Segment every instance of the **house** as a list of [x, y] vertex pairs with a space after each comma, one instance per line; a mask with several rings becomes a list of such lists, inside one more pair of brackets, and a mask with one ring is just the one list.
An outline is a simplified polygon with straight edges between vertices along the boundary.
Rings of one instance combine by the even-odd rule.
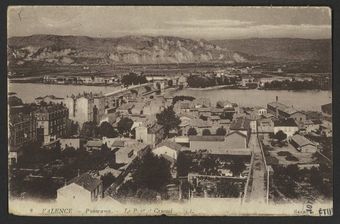
[[274, 131], [274, 123], [272, 119], [268, 118], [262, 118], [257, 121], [257, 132], [260, 133], [273, 133]]
[[194, 99], [193, 102], [194, 108], [207, 108], [211, 107], [211, 103], [210, 99], [206, 98], [196, 98], [198, 99]]
[[198, 116], [210, 117], [211, 115], [211, 108], [201, 107], [203, 108], [199, 108], [197, 109], [198, 113]]
[[291, 145], [293, 145], [298, 151], [308, 153], [315, 153], [317, 150], [317, 148], [315, 144], [308, 139], [303, 136], [297, 134], [293, 136], [292, 136], [290, 140]]
[[306, 120], [304, 124], [305, 131], [308, 133], [312, 133], [311, 132], [319, 130], [320, 126], [321, 123], [323, 123], [319, 120]]
[[238, 117], [234, 119], [230, 125], [230, 131], [238, 131], [249, 137], [250, 136], [251, 128], [250, 124], [250, 120], [243, 116], [242, 117]]
[[123, 115], [127, 115], [132, 113], [132, 109], [134, 108], [134, 104], [132, 103], [126, 103], [121, 105], [116, 109], [116, 113], [117, 112]]
[[238, 131], [231, 131], [225, 136], [225, 140], [227, 144], [226, 145], [228, 149], [243, 149], [248, 148], [249, 139], [247, 135], [242, 132]]
[[193, 152], [205, 151], [211, 154], [221, 155], [249, 155], [250, 151], [247, 147], [248, 141], [247, 136], [240, 132], [230, 132], [227, 136], [189, 136], [189, 150]]
[[176, 161], [177, 159], [178, 154], [182, 147], [182, 146], [174, 142], [166, 141], [157, 145], [152, 151], [155, 155], [162, 156], [164, 156], [167, 160], [170, 156], [170, 162], [172, 161]]
[[192, 108], [194, 108], [193, 102], [188, 100], [182, 100], [184, 101], [179, 101], [175, 103], [174, 107], [174, 111], [177, 113], [190, 112]]
[[137, 144], [126, 146], [122, 148], [115, 152], [116, 163], [123, 164], [130, 164], [137, 156], [141, 157], [142, 153], [142, 151], [146, 150], [148, 148], [146, 144], [138, 142]]
[[156, 123], [152, 125], [143, 125], [135, 128], [136, 132], [136, 136], [135, 139], [143, 143], [151, 145], [154, 147], [155, 147], [155, 145], [159, 143], [163, 140], [164, 136], [164, 128], [163, 126]]
[[293, 118], [296, 122], [300, 123], [304, 123], [306, 119], [306, 114], [302, 112], [297, 110], [293, 107], [286, 106], [286, 105], [276, 101], [277, 102], [272, 102], [268, 104], [267, 105], [267, 111], [275, 116], [277, 117], [275, 118]]
[[225, 100], [223, 101], [219, 101], [216, 103], [216, 107], [219, 108], [232, 108], [234, 107], [233, 103], [229, 102], [231, 101]]
[[292, 136], [299, 130], [298, 126], [293, 118], [288, 118], [286, 119], [282, 119], [274, 120], [274, 134], [281, 130], [282, 131], [288, 136], [286, 137], [290, 137]]
[[35, 98], [35, 100], [36, 104], [40, 104], [41, 102], [50, 103], [50, 102], [53, 103], [58, 104], [63, 103], [64, 98], [57, 97], [53, 95], [47, 95], [43, 97], [39, 97]]
[[329, 104], [321, 105], [321, 109], [323, 116], [327, 117], [331, 117], [332, 115], [332, 103], [327, 103]]
[[88, 203], [99, 200], [103, 198], [103, 184], [101, 180], [92, 176], [88, 173], [84, 173], [79, 175], [71, 180], [64, 186], [57, 190], [57, 203], [68, 203], [72, 202], [79, 203]]
[[95, 150], [101, 150], [102, 144], [103, 146], [102, 140], [98, 139], [99, 140], [89, 140], [85, 145], [85, 147], [87, 151], [91, 152]]
[[78, 122], [79, 126], [82, 127], [83, 123], [90, 121], [94, 121], [95, 120], [94, 111], [94, 95], [91, 93], [85, 93], [81, 94], [78, 94], [76, 97], [75, 95], [69, 96], [65, 98], [64, 103], [68, 109], [69, 111], [69, 116], [68, 118], [74, 121]]
[[104, 136], [102, 139], [102, 144], [106, 144], [109, 148], [113, 149], [117, 148], [121, 148], [127, 145], [126, 140], [125, 142], [124, 138], [118, 138], [120, 137], [114, 138], [109, 138]]
[[59, 141], [61, 149], [61, 150], [65, 150], [66, 148], [71, 147], [77, 150], [78, 149], [81, 147], [81, 139], [79, 138], [60, 138]]
[[59, 138], [66, 135], [66, 126], [69, 115], [69, 109], [62, 104], [55, 104], [51, 103], [46, 105], [40, 105], [36, 111], [35, 110], [35, 115], [37, 123], [37, 140], [42, 143], [45, 144], [55, 141]]

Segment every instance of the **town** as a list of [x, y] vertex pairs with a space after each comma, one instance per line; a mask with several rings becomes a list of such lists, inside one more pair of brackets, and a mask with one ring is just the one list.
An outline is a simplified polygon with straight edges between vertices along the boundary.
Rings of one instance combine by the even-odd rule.
[[227, 200], [242, 204], [256, 201], [263, 204], [300, 201], [310, 195], [317, 195], [320, 201], [332, 198], [333, 187], [332, 176], [332, 104], [319, 105], [320, 111], [300, 111], [297, 105], [284, 105], [283, 100], [277, 96], [266, 104], [250, 107], [226, 100], [217, 101], [214, 105], [209, 98], [173, 94], [179, 90], [185, 88], [204, 88], [218, 86], [244, 88], [287, 89], [287, 85], [302, 88], [300, 84], [319, 84], [311, 88], [329, 89], [331, 78], [311, 78], [307, 80], [266, 78], [258, 79], [251, 75], [236, 75], [230, 70], [195, 75], [191, 74], [183, 74], [171, 76], [153, 75], [145, 75], [141, 72], [131, 72], [118, 78], [82, 76], [43, 76], [43, 83], [82, 85], [94, 84], [103, 85], [121, 85], [119, 89], [109, 93], [89, 92], [78, 94], [69, 93], [66, 97], [48, 95], [37, 97], [34, 102], [25, 103], [13, 92], [9, 92], [9, 141], [10, 197], [25, 199], [34, 198], [60, 202], [79, 201], [84, 202], [107, 201], [118, 204], [123, 204], [130, 201], [143, 202], [154, 202], [158, 201], [193, 202], [206, 199]]

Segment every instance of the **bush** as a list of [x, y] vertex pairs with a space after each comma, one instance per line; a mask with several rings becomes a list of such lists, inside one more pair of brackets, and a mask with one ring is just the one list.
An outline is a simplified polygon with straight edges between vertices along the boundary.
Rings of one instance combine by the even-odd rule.
[[285, 159], [288, 161], [299, 161], [297, 157], [296, 159], [296, 157], [292, 155], [288, 155], [288, 157], [287, 155]]
[[286, 151], [281, 151], [277, 153], [277, 155], [282, 156], [292, 156], [292, 154], [290, 152]]

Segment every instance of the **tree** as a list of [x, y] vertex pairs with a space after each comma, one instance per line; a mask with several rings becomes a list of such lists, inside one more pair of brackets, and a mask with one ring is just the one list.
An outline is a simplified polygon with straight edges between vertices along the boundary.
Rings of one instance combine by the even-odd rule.
[[187, 135], [190, 136], [196, 136], [197, 134], [197, 132], [195, 128], [193, 127], [192, 127], [188, 129]]
[[136, 169], [132, 176], [134, 181], [139, 188], [145, 188], [153, 190], [160, 191], [168, 184], [171, 178], [170, 167], [169, 162], [162, 157], [160, 158], [152, 153], [151, 150], [148, 150], [141, 159], [137, 160]]
[[172, 104], [176, 104], [178, 101], [182, 101], [186, 100], [191, 101], [195, 100], [195, 97], [189, 96], [175, 96], [172, 101]]
[[103, 183], [103, 188], [104, 190], [110, 186], [116, 179], [112, 174], [113, 173], [108, 173], [102, 176], [101, 176], [100, 180], [101, 179]]
[[80, 132], [80, 134], [82, 137], [89, 138], [96, 137], [96, 131], [97, 127], [95, 123], [90, 121], [86, 121], [88, 122], [84, 122], [82, 128]]
[[209, 129], [204, 129], [202, 132], [203, 137], [204, 136], [208, 136], [212, 134], [211, 133]]
[[190, 168], [191, 166], [192, 161], [191, 160], [185, 153], [181, 152], [178, 155], [176, 163], [177, 168], [177, 172], [178, 176], [187, 176]]
[[241, 173], [246, 167], [243, 160], [241, 159], [243, 158], [237, 157], [233, 159], [229, 167], [230, 170], [233, 174], [233, 176], [239, 176]]
[[157, 114], [156, 113], [157, 123], [163, 126], [165, 135], [168, 136], [169, 132], [170, 131], [175, 129], [177, 130], [179, 129], [179, 125], [181, 122], [181, 121], [174, 111], [173, 108], [173, 106], [169, 106], [171, 107], [168, 107], [161, 112]]
[[139, 75], [135, 73], [129, 73], [129, 74], [122, 77], [122, 81], [120, 82], [122, 82], [124, 86], [133, 85], [131, 84], [135, 85], [140, 84], [147, 83], [146, 77], [143, 75]]
[[274, 136], [274, 138], [278, 140], [280, 142], [286, 139], [287, 138], [287, 134], [285, 133], [281, 130], [279, 130]]
[[225, 136], [226, 134], [226, 129], [225, 129], [222, 127], [218, 128], [216, 131], [216, 135], [221, 136]]
[[123, 118], [118, 122], [117, 126], [118, 130], [121, 135], [126, 135], [130, 133], [131, 129], [132, 126], [134, 122], [129, 118], [125, 117]]
[[319, 169], [318, 169], [314, 167], [311, 168], [311, 173], [310, 182], [312, 186], [316, 187], [316, 189], [320, 190], [323, 184], [322, 176], [321, 175]]
[[102, 122], [100, 126], [98, 128], [98, 134], [102, 137], [104, 137], [113, 138], [118, 136], [118, 134], [111, 124], [105, 121], [106, 122]]

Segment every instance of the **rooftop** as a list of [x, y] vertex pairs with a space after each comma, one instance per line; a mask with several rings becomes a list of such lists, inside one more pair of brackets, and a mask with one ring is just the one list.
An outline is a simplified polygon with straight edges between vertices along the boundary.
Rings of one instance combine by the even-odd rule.
[[308, 139], [303, 136], [302, 136], [298, 134], [297, 134], [293, 136], [292, 136], [291, 140], [298, 144], [301, 148], [301, 146], [310, 145], [316, 145]]
[[295, 107], [290, 107], [286, 105], [279, 102], [275, 102], [277, 101], [269, 103], [267, 104], [270, 106], [276, 108], [279, 110], [291, 115], [292, 114], [297, 112], [299, 111], [294, 108]]
[[98, 187], [102, 182], [101, 180], [93, 177], [88, 173], [84, 173], [74, 178], [67, 183], [69, 184], [74, 183], [78, 185], [83, 187], [84, 188], [89, 191], [92, 191]]
[[280, 126], [293, 127], [297, 127], [297, 125], [294, 119], [292, 118], [288, 118], [286, 119], [274, 120], [274, 126]]
[[189, 141], [224, 141], [225, 139], [225, 137], [223, 136], [189, 136]]
[[177, 151], [181, 150], [182, 146], [174, 142], [168, 141], [164, 141], [166, 142], [163, 142], [157, 145], [156, 148], [163, 147], [161, 146], [166, 146]]
[[244, 117], [239, 117], [235, 119], [234, 119], [231, 124], [230, 127], [231, 130], [248, 130], [250, 127], [250, 120]]

